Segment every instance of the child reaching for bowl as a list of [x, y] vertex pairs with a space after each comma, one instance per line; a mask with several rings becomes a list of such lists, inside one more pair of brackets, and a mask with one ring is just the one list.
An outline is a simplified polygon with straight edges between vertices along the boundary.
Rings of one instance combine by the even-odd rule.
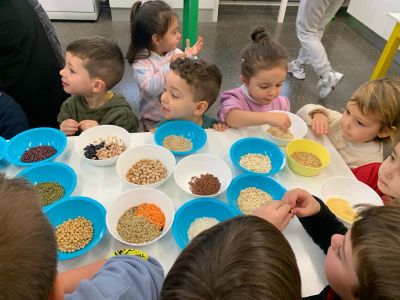
[[300, 117], [304, 119], [314, 132], [319, 135], [326, 135], [350, 168], [354, 169], [369, 163], [383, 161], [383, 143], [396, 135], [400, 132], [400, 80], [387, 78], [383, 78], [366, 82], [358, 88], [347, 103], [345, 110], [343, 114], [320, 105], [308, 104], [302, 107], [297, 113]]
[[283, 48], [277, 43], [270, 39], [264, 27], [256, 27], [251, 34], [252, 42], [245, 47], [242, 51], [241, 60], [241, 73], [240, 78], [243, 83], [240, 87], [223, 92], [221, 96], [221, 104], [218, 114], [220, 122], [225, 123], [230, 127], [237, 128], [267, 124], [281, 129], [286, 132], [291, 124], [291, 120], [287, 114], [278, 112], [269, 112], [272, 110], [277, 110], [290, 111], [290, 104], [288, 98], [280, 95], [282, 87], [286, 77], [287, 71], [287, 57]]

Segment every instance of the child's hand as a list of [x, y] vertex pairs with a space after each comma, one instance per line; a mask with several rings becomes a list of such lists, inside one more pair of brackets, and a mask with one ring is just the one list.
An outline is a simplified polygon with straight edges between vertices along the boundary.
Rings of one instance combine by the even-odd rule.
[[203, 47], [203, 38], [200, 36], [199, 35], [195, 45], [192, 46], [194, 47], [190, 47], [190, 40], [188, 39], [186, 39], [186, 43], [185, 54], [189, 57], [193, 57], [199, 55]]
[[320, 135], [325, 135], [328, 133], [329, 125], [328, 117], [323, 113], [319, 112], [315, 112], [312, 116], [311, 126], [313, 131], [317, 134]]
[[186, 56], [186, 54], [184, 53], [180, 53], [172, 55], [170, 61], [171, 63], [179, 58], [185, 58]]
[[268, 116], [267, 122], [266, 123], [271, 126], [280, 128], [281, 129], [285, 131], [286, 131], [290, 128], [291, 124], [291, 120], [287, 113], [269, 112], [267, 112]]
[[220, 132], [224, 131], [229, 128], [230, 128], [227, 124], [223, 123], [215, 123], [217, 124], [213, 124], [213, 129]]
[[320, 205], [318, 201], [308, 192], [302, 189], [297, 188], [297, 189], [290, 190], [286, 192], [281, 201], [290, 205], [294, 214], [299, 217], [305, 217], [312, 216], [316, 214], [320, 211]]
[[284, 202], [280, 201], [272, 201], [272, 203], [263, 206], [257, 209], [253, 213], [253, 215], [257, 216], [266, 220], [272, 224], [278, 229], [282, 231], [288, 224], [293, 216], [292, 207], [288, 204]]
[[64, 132], [67, 136], [73, 136], [77, 132], [79, 128], [79, 123], [75, 120], [71, 119], [67, 119], [60, 123], [60, 130]]
[[94, 120], [84, 120], [80, 122], [79, 123], [79, 128], [80, 128], [82, 132], [90, 128], [97, 126], [99, 126], [98, 122]]

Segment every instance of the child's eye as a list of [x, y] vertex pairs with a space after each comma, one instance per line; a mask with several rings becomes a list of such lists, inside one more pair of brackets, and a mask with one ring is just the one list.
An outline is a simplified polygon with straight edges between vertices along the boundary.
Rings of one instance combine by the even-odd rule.
[[365, 125], [360, 121], [358, 120], [356, 121], [358, 125], [364, 127]]

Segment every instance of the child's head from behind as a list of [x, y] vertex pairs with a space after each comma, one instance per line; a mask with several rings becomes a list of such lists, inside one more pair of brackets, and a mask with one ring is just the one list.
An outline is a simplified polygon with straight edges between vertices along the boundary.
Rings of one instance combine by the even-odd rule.
[[263, 219], [253, 216], [242, 216], [218, 224], [200, 234], [186, 247], [177, 259], [165, 279], [161, 293], [161, 299], [228, 299], [232, 300], [239, 299], [301, 299], [301, 282], [299, 272], [293, 252], [289, 244], [280, 231]]
[[37, 196], [30, 185], [25, 180], [19, 179], [7, 179], [2, 175], [0, 175], [0, 222], [1, 226], [0, 243], [0, 288], [1, 294], [3, 299], [47, 299], [52, 289], [56, 274], [57, 263], [56, 252], [56, 244], [54, 234], [51, 226], [42, 212]]
[[389, 206], [372, 207], [361, 212], [360, 218], [345, 235], [333, 235], [330, 249], [327, 254], [325, 268], [327, 279], [332, 289], [343, 299], [397, 299], [400, 294], [400, 286], [398, 283], [400, 279], [400, 224], [398, 220], [400, 219], [400, 206], [396, 205], [387, 205]]
[[163, 1], [156, 0], [142, 3], [141, 1], [134, 3], [132, 7], [130, 21], [131, 25], [131, 40], [127, 56], [128, 63], [134, 63], [136, 60], [149, 57], [151, 50], [160, 54], [175, 50], [180, 40], [181, 36], [178, 30], [178, 18], [169, 5]]
[[374, 140], [381, 141], [388, 140], [400, 132], [400, 80], [388, 78], [383, 78], [366, 82], [357, 89], [348, 102], [344, 113], [342, 117], [341, 122], [343, 136], [346, 140], [357, 143], [361, 143]]
[[182, 59], [180, 58], [171, 63], [169, 72], [167, 72], [165, 89], [161, 97], [161, 103], [163, 107], [163, 116], [167, 119], [183, 119], [195, 121], [201, 117], [216, 100], [219, 93], [222, 80], [222, 76], [218, 67], [214, 64], [210, 64], [204, 61], [196, 59]]
[[242, 51], [241, 60], [241, 79], [247, 87], [250, 95], [255, 102], [261, 104], [268, 104], [273, 100], [280, 95], [281, 90], [287, 74], [287, 57], [285, 51], [282, 46], [270, 39], [268, 34], [263, 27], [256, 27], [251, 34], [252, 42], [245, 47]]
[[66, 65], [60, 72], [64, 89], [67, 93], [85, 96], [97, 93], [106, 92], [118, 83], [122, 79], [125, 65], [123, 56], [121, 51], [117, 44], [105, 38], [97, 36], [93, 36], [75, 41], [68, 45], [66, 51]]

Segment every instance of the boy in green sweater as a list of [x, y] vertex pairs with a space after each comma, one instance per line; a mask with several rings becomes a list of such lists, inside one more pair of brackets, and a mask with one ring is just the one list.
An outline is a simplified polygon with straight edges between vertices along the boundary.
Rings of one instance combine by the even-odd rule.
[[121, 80], [124, 72], [124, 59], [121, 51], [117, 44], [103, 37], [95, 36], [78, 40], [70, 44], [66, 50], [66, 66], [60, 71], [61, 79], [64, 91], [72, 95], [62, 104], [57, 120], [60, 124], [60, 129], [68, 136], [75, 135], [92, 127], [106, 124], [119, 126], [124, 128], [130, 132], [136, 132], [138, 127], [138, 119], [123, 96], [117, 94], [110, 90], [113, 87]]

